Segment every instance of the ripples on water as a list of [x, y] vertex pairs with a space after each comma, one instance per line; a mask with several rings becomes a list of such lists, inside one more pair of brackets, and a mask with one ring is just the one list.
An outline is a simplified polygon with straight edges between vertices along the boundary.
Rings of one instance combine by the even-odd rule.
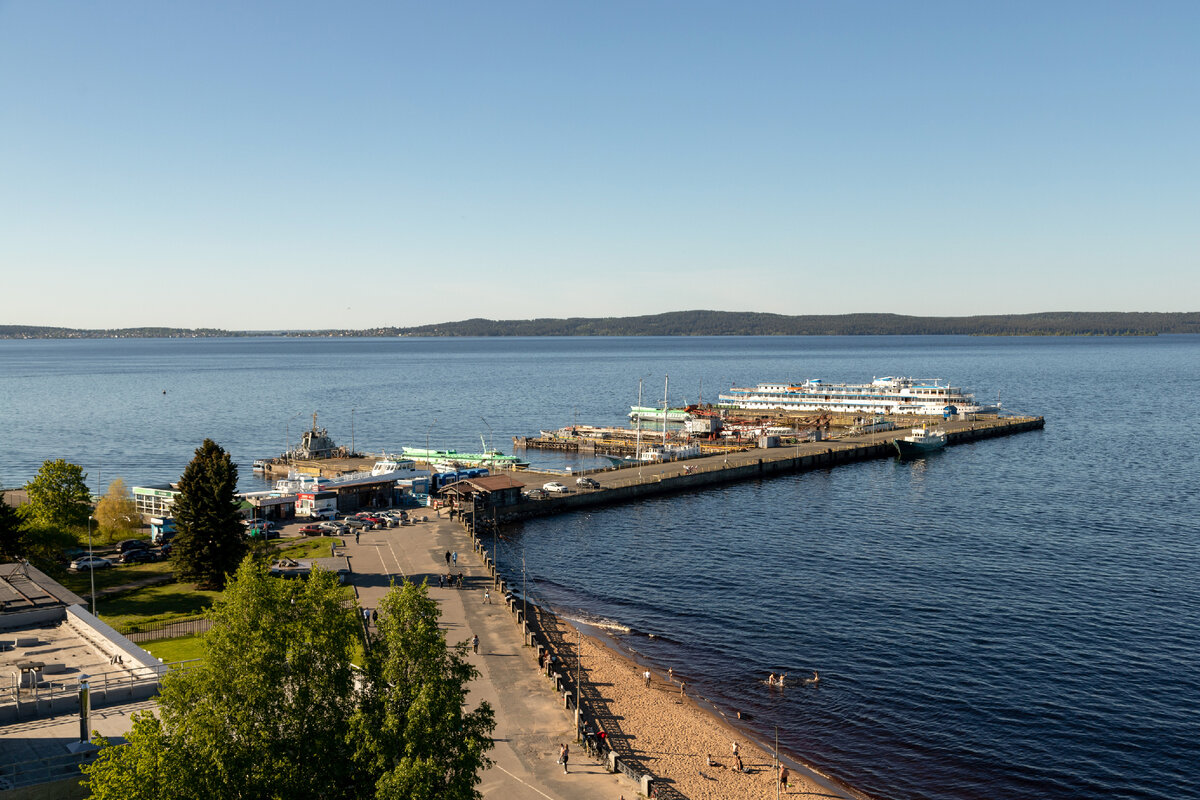
[[[878, 461], [532, 522], [512, 529], [500, 562], [516, 578], [524, 554], [534, 596], [581, 618], [601, 620], [648, 660], [686, 675], [690, 686], [728, 710], [740, 709], [764, 736], [778, 723], [784, 748], [883, 798], [1196, 798], [1200, 612], [1195, 400], [1200, 391], [1200, 338], [988, 340], [932, 337], [779, 339], [716, 340], [262, 341], [0, 343], [0, 404], [15, 435], [0, 478], [23, 483], [44, 457], [63, 456], [133, 482], [173, 480], [203, 436], [216, 436], [242, 463], [283, 449], [286, 421], [293, 442], [314, 408], [340, 441], [347, 441], [352, 407], [360, 446], [432, 445], [474, 449], [484, 432], [506, 447], [507, 436], [574, 421], [616, 423], [636, 398], [637, 376], [672, 373], [672, 385], [718, 387], [781, 378], [853, 379], [896, 373], [949, 377], [989, 393], [1002, 388], [1006, 404], [1046, 415], [1045, 431], [955, 447], [917, 462]], [[816, 668], [821, 686], [770, 690], [760, 682], [773, 670], [801, 678]]]

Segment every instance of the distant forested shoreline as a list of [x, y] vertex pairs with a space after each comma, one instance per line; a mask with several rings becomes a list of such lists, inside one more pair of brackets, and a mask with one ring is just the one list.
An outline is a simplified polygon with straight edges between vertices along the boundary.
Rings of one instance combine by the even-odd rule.
[[835, 315], [787, 315], [747, 312], [685, 311], [629, 317], [505, 320], [474, 319], [410, 327], [383, 327], [360, 329], [241, 331], [206, 328], [139, 327], [114, 329], [82, 329], [40, 326], [0, 325], [0, 339], [187, 338], [279, 336], [300, 337], [398, 337], [701, 336], [899, 335], [1068, 336], [1143, 336], [1200, 333], [1200, 312], [1173, 313], [1147, 312], [1050, 312], [1027, 314], [950, 317], [928, 317], [875, 313]]

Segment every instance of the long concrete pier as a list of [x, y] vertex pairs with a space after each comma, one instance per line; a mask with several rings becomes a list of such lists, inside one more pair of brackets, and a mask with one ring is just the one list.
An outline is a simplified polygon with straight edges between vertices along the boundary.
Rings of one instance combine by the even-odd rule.
[[[488, 511], [488, 517], [501, 523], [579, 510], [654, 496], [695, 490], [722, 484], [833, 467], [868, 460], [896, 456], [893, 440], [909, 435], [909, 428], [778, 447], [737, 451], [672, 462], [635, 464], [590, 471], [576, 471], [569, 474], [528, 471], [516, 474], [530, 487], [541, 487], [545, 482], [558, 481], [567, 485], [571, 492]], [[985, 439], [1043, 429], [1044, 417], [1004, 417], [946, 422], [936, 426], [947, 432], [947, 446], [951, 447]], [[599, 489], [584, 489], [575, 486], [575, 478], [586, 474], [601, 484]]]

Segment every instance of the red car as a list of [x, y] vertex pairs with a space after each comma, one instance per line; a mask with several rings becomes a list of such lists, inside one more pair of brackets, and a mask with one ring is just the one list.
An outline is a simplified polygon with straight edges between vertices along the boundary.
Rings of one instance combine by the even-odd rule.
[[302, 535], [321, 535], [325, 533], [321, 528], [315, 525], [307, 525], [302, 527], [298, 532]]

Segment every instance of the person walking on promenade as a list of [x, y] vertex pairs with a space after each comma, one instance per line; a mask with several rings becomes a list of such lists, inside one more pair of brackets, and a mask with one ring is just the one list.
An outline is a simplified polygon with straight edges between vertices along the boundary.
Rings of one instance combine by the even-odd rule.
[[359, 544], [360, 536], [360, 531], [356, 529], [355, 532], [355, 539], [356, 545]]
[[449, 567], [450, 565], [451, 554], [450, 551], [446, 551], [445, 554], [445, 558], [447, 566]]
[[456, 566], [457, 564], [457, 551], [452, 552], [452, 557], [453, 565]]
[[478, 655], [479, 649], [479, 638], [477, 634], [472, 636], [472, 645], [474, 653]]
[[568, 774], [569, 749], [567, 744], [563, 743], [560, 748], [559, 763], [562, 763], [564, 774]]
[[439, 574], [439, 588], [444, 588], [444, 575], [440, 573]]
[[483, 602], [487, 604], [491, 603], [490, 597], [490, 593], [489, 589], [485, 588], [483, 592]]

